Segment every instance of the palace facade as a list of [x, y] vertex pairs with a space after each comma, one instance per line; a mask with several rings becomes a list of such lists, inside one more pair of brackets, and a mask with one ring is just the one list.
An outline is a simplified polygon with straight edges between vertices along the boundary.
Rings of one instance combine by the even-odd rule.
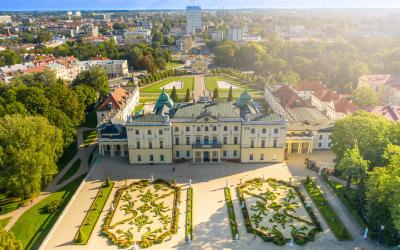
[[131, 164], [157, 164], [183, 161], [202, 162], [218, 162], [225, 160], [248, 163], [265, 162], [280, 162], [284, 160], [286, 134], [286, 122], [279, 114], [265, 114], [260, 112], [247, 91], [242, 93], [236, 102], [228, 102], [174, 103], [163, 89], [155, 105], [152, 113], [129, 116], [125, 125], [105, 124], [99, 127], [99, 150], [101, 155], [118, 155], [128, 157]]

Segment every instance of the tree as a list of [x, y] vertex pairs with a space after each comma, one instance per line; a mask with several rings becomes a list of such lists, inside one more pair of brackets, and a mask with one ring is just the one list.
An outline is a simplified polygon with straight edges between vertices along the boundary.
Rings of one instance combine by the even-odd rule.
[[215, 53], [214, 60], [215, 64], [222, 67], [230, 67], [235, 65], [236, 58], [235, 57], [237, 52], [237, 48], [236, 44], [230, 41], [222, 41], [215, 49], [214, 55]]
[[0, 119], [0, 172], [2, 173], [0, 179], [1, 188], [9, 193], [25, 199], [29, 198], [38, 193], [43, 185], [48, 184], [57, 172], [57, 168], [56, 161], [62, 152], [63, 142], [61, 131], [57, 128], [49, 124], [48, 120], [43, 117], [12, 115], [8, 115]]
[[11, 250], [22, 250], [22, 244], [20, 240], [15, 239], [14, 235], [11, 231], [7, 232], [2, 226], [0, 223], [0, 249]]
[[215, 88], [213, 92], [213, 99], [214, 101], [218, 101], [219, 95], [219, 93], [218, 88]]
[[229, 102], [233, 101], [233, 93], [232, 86], [230, 86], [230, 87], [227, 100]]
[[343, 157], [339, 163], [336, 168], [337, 170], [341, 171], [342, 176], [346, 178], [346, 196], [350, 186], [352, 180], [356, 180], [360, 184], [364, 180], [366, 173], [368, 169], [368, 161], [364, 160], [360, 154], [357, 144], [353, 147], [346, 150]]
[[179, 101], [179, 96], [178, 98], [177, 92], [175, 86], [174, 86], [171, 92], [170, 97], [175, 103]]
[[0, 52], [0, 66], [11, 65], [17, 64], [21, 62], [21, 58], [19, 54], [12, 50], [7, 49], [6, 51]]
[[352, 96], [352, 97], [356, 104], [362, 107], [369, 107], [376, 106], [378, 102], [378, 100], [377, 96], [373, 90], [371, 88], [367, 87], [362, 87], [353, 91]]
[[90, 106], [96, 103], [98, 99], [98, 96], [95, 89], [87, 85], [79, 85], [74, 88], [74, 89], [81, 103], [86, 107]]
[[80, 73], [73, 82], [74, 87], [75, 86], [82, 85], [86, 85], [91, 87], [96, 90], [96, 91], [100, 96], [104, 96], [108, 94], [110, 90], [108, 83], [108, 79], [107, 74], [104, 69], [103, 69], [99, 67], [95, 67], [91, 69]]
[[245, 45], [240, 47], [238, 53], [238, 60], [242, 68], [251, 70], [255, 68], [254, 67], [255, 63], [261, 60], [265, 55], [265, 51], [264, 47], [260, 45], [255, 43], [250, 43], [252, 44]]
[[184, 101], [186, 102], [190, 102], [191, 98], [191, 95], [190, 90], [188, 87], [187, 89]]
[[390, 127], [390, 122], [384, 118], [369, 113], [365, 111], [355, 112], [352, 116], [350, 116], [335, 122], [334, 129], [332, 135], [333, 136], [332, 140], [333, 144], [332, 148], [336, 155], [337, 162], [341, 161], [347, 149], [352, 148], [356, 145], [359, 147], [360, 154], [363, 158], [371, 163], [371, 166], [380, 166], [384, 163], [382, 157], [384, 149], [388, 142], [386, 136]]

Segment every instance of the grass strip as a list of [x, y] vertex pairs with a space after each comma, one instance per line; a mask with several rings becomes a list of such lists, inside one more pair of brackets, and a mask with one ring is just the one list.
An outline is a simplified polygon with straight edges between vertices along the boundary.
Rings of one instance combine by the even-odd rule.
[[[21, 240], [24, 249], [38, 249], [41, 244], [68, 203], [80, 185], [86, 174], [84, 174], [73, 181], [58, 191], [52, 194], [29, 209], [20, 217], [11, 229], [16, 239]], [[61, 205], [54, 213], [46, 213], [45, 208], [48, 204], [61, 199]]]
[[83, 134], [84, 146], [87, 147], [91, 145], [93, 143], [94, 143], [97, 138], [97, 130], [87, 130], [83, 132]]
[[6, 218], [5, 218], [1, 220], [0, 221], [0, 227], [4, 228], [9, 222], [10, 221], [12, 217], [8, 217]]
[[62, 177], [58, 180], [56, 184], [59, 185], [70, 178], [79, 170], [81, 163], [81, 159], [77, 159], [73, 164]]
[[239, 235], [237, 226], [235, 214], [231, 197], [230, 189], [228, 188], [224, 188], [224, 191], [226, 203], [227, 204], [229, 220], [231, 229], [232, 239], [235, 240], [236, 240], [236, 235]]
[[186, 220], [186, 227], [185, 234], [186, 240], [189, 240], [189, 236], [191, 241], [192, 239], [193, 241], [193, 220], [192, 216], [193, 212], [193, 190], [191, 187], [187, 189], [187, 201]]
[[330, 228], [332, 232], [338, 240], [352, 240], [352, 238], [345, 226], [329, 203], [325, 198], [323, 194], [313, 180], [309, 180], [307, 181], [302, 181], [303, 184], [307, 192], [322, 215]]
[[103, 209], [108, 198], [111, 192], [115, 182], [111, 182], [108, 186], [106, 183], [103, 184], [97, 193], [95, 198], [92, 203], [81, 224], [74, 238], [75, 242], [85, 245], [87, 244]]

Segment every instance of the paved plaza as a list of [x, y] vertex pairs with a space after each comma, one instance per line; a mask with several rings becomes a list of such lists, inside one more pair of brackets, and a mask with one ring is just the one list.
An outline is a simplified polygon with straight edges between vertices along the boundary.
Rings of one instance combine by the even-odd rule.
[[[309, 174], [316, 177], [316, 174], [306, 169], [303, 164], [305, 155], [289, 157], [287, 163], [271, 164], [246, 164], [225, 162], [218, 164], [199, 164], [185, 163], [170, 165], [129, 165], [126, 159], [118, 158], [103, 158], [94, 166], [82, 188], [49, 238], [47, 244], [43, 249], [118, 249], [99, 233], [107, 211], [118, 187], [139, 179], [149, 179], [152, 174], [155, 178], [170, 179], [175, 178], [178, 184], [182, 186], [182, 190], [178, 233], [161, 244], [147, 248], [152, 250], [177, 249], [288, 249], [288, 246], [279, 247], [271, 243], [265, 242], [258, 237], [254, 237], [246, 232], [243, 217], [239, 205], [235, 187], [241, 182], [257, 177], [274, 178], [288, 181], [291, 177], [293, 182]], [[117, 183], [107, 202], [87, 246], [74, 245], [72, 240], [102, 182], [108, 176]], [[308, 243], [304, 246], [295, 246], [294, 249], [354, 249], [357, 245], [364, 249], [379, 249], [375, 244], [363, 240], [360, 229], [350, 226], [350, 231], [355, 241], [337, 241], [314, 206], [314, 210], [324, 229], [322, 233], [317, 234], [315, 241]], [[185, 240], [185, 226], [186, 192], [189, 182], [191, 178], [194, 193], [193, 222], [194, 226], [193, 241], [189, 245]], [[230, 187], [240, 235], [240, 242], [235, 242], [231, 239], [231, 235], [223, 189], [227, 183]], [[329, 151], [322, 151], [312, 155], [315, 159], [325, 162], [333, 160], [333, 154]], [[342, 218], [347, 226], [346, 213]]]

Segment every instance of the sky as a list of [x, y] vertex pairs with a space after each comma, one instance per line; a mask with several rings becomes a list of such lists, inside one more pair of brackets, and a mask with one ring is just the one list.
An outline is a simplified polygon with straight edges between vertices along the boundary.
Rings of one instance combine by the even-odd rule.
[[220, 9], [223, 7], [226, 9], [249, 8], [400, 8], [400, 0], [217, 0], [157, 0], [0, 0], [0, 11], [38, 10], [100, 10], [105, 9], [110, 10], [114, 9], [118, 10], [151, 9], [182, 9], [189, 5], [199, 5], [207, 9]]

